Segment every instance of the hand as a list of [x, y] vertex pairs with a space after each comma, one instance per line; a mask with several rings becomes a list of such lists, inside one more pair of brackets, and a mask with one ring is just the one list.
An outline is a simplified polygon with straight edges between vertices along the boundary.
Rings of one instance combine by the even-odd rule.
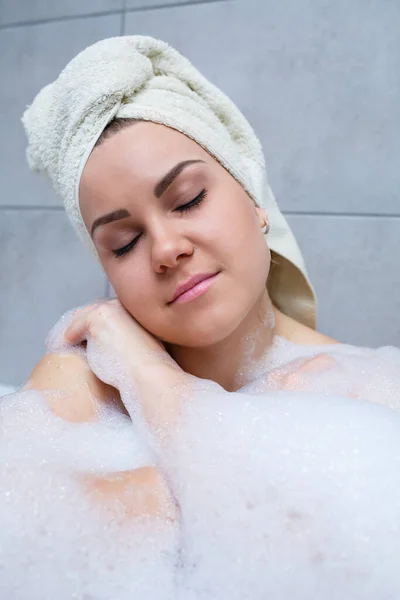
[[148, 367], [154, 368], [159, 364], [172, 363], [176, 364], [167, 352], [162, 342], [142, 327], [126, 310], [117, 298], [94, 303], [77, 310], [73, 315], [73, 320], [64, 333], [64, 340], [71, 345], [83, 344], [86, 340], [86, 354], [89, 365], [99, 379], [119, 389], [124, 380], [127, 376], [135, 378], [135, 374], [141, 373]]
[[157, 437], [165, 436], [180, 412], [182, 403], [182, 390], [192, 383], [193, 378], [183, 371], [167, 352], [162, 342], [147, 331], [128, 313], [118, 299], [98, 302], [80, 309], [73, 314], [73, 320], [64, 333], [64, 340], [70, 344], [80, 344], [87, 340], [86, 356], [90, 368], [100, 380], [116, 388], [120, 393], [121, 399], [131, 418], [140, 426], [141, 420], [137, 421], [138, 413], [143, 415], [147, 424]]

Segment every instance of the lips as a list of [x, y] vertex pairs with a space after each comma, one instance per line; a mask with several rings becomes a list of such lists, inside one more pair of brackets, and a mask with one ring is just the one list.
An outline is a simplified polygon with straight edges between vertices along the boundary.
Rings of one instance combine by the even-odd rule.
[[205, 274], [199, 274], [192, 277], [185, 282], [179, 285], [176, 289], [173, 297], [169, 303], [173, 302], [181, 295], [191, 289], [198, 284], [203, 281], [211, 277], [217, 273], [207, 273]]

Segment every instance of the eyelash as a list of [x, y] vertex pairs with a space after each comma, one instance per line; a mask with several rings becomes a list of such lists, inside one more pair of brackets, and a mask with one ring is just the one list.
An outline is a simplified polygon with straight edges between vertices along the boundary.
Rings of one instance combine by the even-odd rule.
[[[193, 209], [198, 208], [207, 195], [207, 190], [203, 189], [198, 196], [197, 196], [192, 200], [190, 202], [178, 207], [175, 210], [182, 213]], [[112, 252], [116, 258], [120, 258], [129, 252], [136, 244], [140, 237], [140, 235], [135, 238], [127, 245], [121, 248], [112, 251]]]

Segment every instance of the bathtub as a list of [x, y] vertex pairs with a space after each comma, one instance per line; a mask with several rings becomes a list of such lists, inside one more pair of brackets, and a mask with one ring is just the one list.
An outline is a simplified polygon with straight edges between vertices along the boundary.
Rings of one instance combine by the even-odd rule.
[[0, 383], [0, 397], [5, 395], [13, 393], [16, 389], [15, 387], [8, 385]]

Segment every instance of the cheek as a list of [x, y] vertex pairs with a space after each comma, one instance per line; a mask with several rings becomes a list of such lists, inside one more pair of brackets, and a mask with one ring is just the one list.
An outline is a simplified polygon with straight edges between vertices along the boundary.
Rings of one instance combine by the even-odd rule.
[[218, 241], [226, 256], [233, 258], [238, 265], [243, 265], [247, 268], [256, 263], [260, 267], [260, 261], [265, 261], [269, 254], [268, 248], [252, 203], [247, 196], [231, 197], [232, 201], [230, 207], [226, 206], [223, 215], [219, 215], [219, 226], [216, 231]]
[[141, 270], [136, 267], [133, 275], [127, 261], [126, 268], [117, 273], [109, 274], [109, 278], [112, 284], [116, 294], [123, 305], [126, 309], [139, 324], [155, 336], [159, 337], [164, 334], [165, 324], [165, 312], [157, 300], [160, 292], [154, 288], [154, 283], [147, 273]]
[[230, 254], [233, 259], [230, 263], [235, 270], [251, 296], [256, 295], [265, 287], [270, 267], [270, 252], [264, 235], [263, 234], [258, 220], [251, 210], [238, 212], [238, 219], [232, 227], [232, 236], [226, 240], [226, 246], [230, 248]]
[[116, 294], [121, 302], [125, 307], [134, 317], [140, 319], [139, 315], [143, 314], [143, 307], [148, 307], [151, 303], [151, 299], [155, 297], [155, 293], [152, 289], [152, 284], [147, 273], [137, 268], [137, 266], [133, 269], [130, 264], [129, 256], [124, 265], [119, 265], [108, 270], [107, 275], [112, 286]]

